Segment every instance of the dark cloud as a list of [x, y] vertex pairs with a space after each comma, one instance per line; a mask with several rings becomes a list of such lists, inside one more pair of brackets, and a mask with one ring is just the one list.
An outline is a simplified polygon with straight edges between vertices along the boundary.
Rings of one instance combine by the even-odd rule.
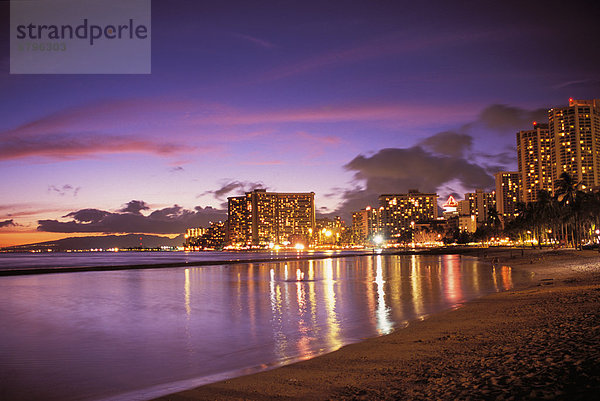
[[149, 210], [150, 208], [145, 201], [133, 200], [129, 202], [123, 207], [117, 211], [124, 213], [141, 214], [142, 209], [143, 210]]
[[458, 158], [434, 155], [417, 146], [407, 149], [389, 148], [381, 150], [371, 157], [358, 156], [344, 167], [349, 170], [355, 171], [355, 179], [366, 181], [367, 189], [380, 194], [385, 193], [401, 193], [413, 188], [418, 188], [424, 191], [436, 191], [439, 186], [449, 181], [456, 179], [467, 187], [488, 188], [494, 182], [481, 166], [469, 162], [462, 158]]
[[487, 107], [480, 113], [478, 121], [482, 123], [487, 128], [497, 131], [506, 132], [516, 132], [522, 130], [530, 129], [533, 121], [547, 121], [548, 117], [548, 109], [527, 110], [517, 107], [510, 106], [502, 104], [494, 104]]
[[11, 220], [0, 221], [0, 228], [13, 226], [17, 226], [16, 222], [15, 224], [13, 220], [14, 219], [9, 219]]
[[423, 192], [436, 192], [446, 184], [450, 182], [455, 182], [466, 188], [481, 188], [488, 189], [493, 187], [494, 182], [493, 178], [484, 167], [461, 158], [435, 154], [427, 151], [419, 146], [408, 148], [391, 148], [383, 149], [370, 156], [359, 155], [343, 167], [355, 172], [354, 176], [355, 180], [363, 182], [365, 186], [347, 190], [343, 193], [343, 202], [331, 215], [340, 215], [348, 221], [352, 212], [360, 210], [368, 205], [378, 206], [378, 195], [389, 193], [405, 193], [411, 189], [417, 189]]
[[228, 180], [223, 182], [221, 187], [216, 190], [203, 192], [199, 197], [205, 195], [212, 194], [218, 199], [222, 199], [231, 194], [234, 196], [238, 195], [242, 195], [246, 192], [250, 192], [256, 189], [267, 189], [267, 187], [261, 182], [239, 181], [235, 180], [231, 181]]
[[131, 201], [119, 212], [114, 213], [96, 209], [85, 209], [66, 214], [65, 218], [72, 217], [71, 221], [64, 222], [56, 220], [38, 220], [38, 231], [69, 233], [84, 232], [119, 233], [141, 233], [172, 234], [183, 233], [188, 227], [207, 227], [210, 221], [226, 220], [226, 211], [208, 207], [203, 208], [199, 206], [192, 210], [185, 209], [178, 205], [154, 211], [147, 216], [132, 211], [147, 204], [142, 201]]
[[464, 133], [460, 133], [447, 131], [445, 132], [441, 132], [427, 138], [420, 142], [420, 146], [435, 153], [448, 156], [457, 157], [463, 157], [467, 151], [470, 151], [473, 143], [473, 137]]
[[57, 194], [61, 196], [64, 196], [69, 194], [73, 196], [74, 197], [76, 197], [81, 188], [79, 187], [74, 188], [74, 187], [69, 184], [66, 184], [62, 186], [49, 185], [48, 188], [48, 192]]
[[82, 209], [76, 212], [72, 212], [62, 217], [70, 217], [74, 220], [78, 222], [85, 223], [97, 223], [101, 221], [105, 217], [111, 213], [109, 212], [96, 209]]

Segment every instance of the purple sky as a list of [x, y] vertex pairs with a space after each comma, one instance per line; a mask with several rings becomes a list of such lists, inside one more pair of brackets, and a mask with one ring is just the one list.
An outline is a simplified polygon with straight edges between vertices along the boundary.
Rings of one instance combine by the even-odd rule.
[[1, 51], [0, 65], [0, 246], [68, 236], [75, 232], [150, 232], [171, 234], [218, 217], [225, 199], [259, 186], [275, 191], [315, 191], [319, 211], [344, 215], [372, 203], [378, 193], [403, 192], [413, 187], [446, 195], [492, 186], [494, 171], [516, 168], [515, 131], [529, 128], [533, 120], [543, 120], [548, 107], [565, 105], [569, 98], [600, 98], [600, 54], [594, 41], [599, 37], [598, 8], [593, 2], [501, 2], [341, 2], [213, 2], [173, 0], [152, 2], [152, 75], [9, 75], [9, 2], [0, 2]]

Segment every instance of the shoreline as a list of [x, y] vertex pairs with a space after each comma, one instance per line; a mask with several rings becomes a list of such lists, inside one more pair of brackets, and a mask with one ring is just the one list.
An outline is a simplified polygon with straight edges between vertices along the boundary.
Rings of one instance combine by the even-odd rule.
[[427, 319], [414, 321], [390, 334], [345, 346], [334, 352], [278, 368], [205, 385], [200, 387], [157, 398], [164, 401], [202, 400], [337, 399], [466, 399], [529, 399], [550, 398], [586, 399], [595, 396], [600, 387], [600, 253], [593, 251], [519, 249], [489, 249], [460, 252], [466, 256], [479, 256], [480, 260], [534, 273], [532, 285], [491, 294], [466, 303], [458, 308], [430, 315]]
[[[365, 250], [361, 251], [347, 251], [348, 253], [340, 253], [311, 255], [305, 252], [285, 255], [276, 255], [272, 258], [209, 260], [182, 262], [174, 262], [139, 264], [129, 265], [108, 265], [52, 267], [28, 268], [21, 268], [5, 270], [0, 270], [0, 277], [8, 276], [84, 272], [155, 269], [184, 267], [217, 266], [232, 264], [263, 263], [278, 262], [300, 260], [319, 260], [323, 259], [353, 257], [369, 256], [373, 254], [374, 250]], [[437, 255], [456, 254], [474, 256], [478, 256], [475, 254], [482, 254], [491, 248], [447, 247], [440, 247], [438, 248], [430, 248], [406, 250], [382, 250], [381, 255]], [[232, 256], [238, 252], [231, 252]], [[316, 251], [319, 252], [328, 252], [326, 251]], [[265, 255], [269, 254], [265, 251]]]

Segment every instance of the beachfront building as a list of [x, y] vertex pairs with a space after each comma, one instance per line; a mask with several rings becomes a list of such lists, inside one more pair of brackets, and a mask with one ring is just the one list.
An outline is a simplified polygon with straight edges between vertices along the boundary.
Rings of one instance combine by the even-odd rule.
[[185, 248], [190, 249], [221, 249], [225, 245], [226, 235], [226, 229], [227, 223], [222, 221], [217, 222], [210, 222], [208, 228], [191, 228], [186, 230], [185, 239]]
[[496, 191], [485, 192], [481, 189], [476, 189], [476, 192], [465, 193], [465, 199], [458, 202], [458, 208], [457, 208], [459, 216], [475, 216], [475, 221], [478, 227], [479, 227], [487, 223], [489, 215], [489, 210], [496, 208]]
[[372, 242], [374, 237], [382, 233], [382, 225], [380, 209], [368, 206], [364, 209], [353, 213], [352, 218], [352, 242], [356, 244], [363, 245]]
[[588, 100], [577, 100], [570, 98], [568, 107], [561, 107], [550, 109], [548, 113], [549, 119], [549, 132], [553, 140], [551, 152], [552, 179], [553, 185], [563, 172], [569, 173], [576, 182], [581, 182], [581, 189], [585, 190], [600, 186], [600, 99]]
[[407, 193], [403, 194], [384, 194], [379, 196], [380, 208], [379, 212], [382, 226], [386, 238], [397, 238], [401, 237], [403, 233], [414, 228], [416, 223], [428, 221], [437, 219], [438, 215], [437, 194], [431, 193], [421, 193], [417, 190], [411, 190]]
[[244, 196], [234, 197], [228, 198], [228, 216], [227, 239], [227, 243], [243, 246], [248, 246], [252, 244], [251, 227], [251, 193], [249, 193]]
[[245, 246], [249, 245], [262, 246], [296, 243], [308, 244], [315, 230], [315, 215], [314, 192], [306, 193], [284, 193], [268, 192], [263, 189], [257, 189], [242, 196], [228, 198], [228, 212], [230, 220], [228, 234], [229, 244]]
[[539, 190], [552, 191], [552, 165], [551, 161], [552, 139], [548, 124], [533, 122], [533, 129], [524, 131], [520, 131], [516, 134], [517, 142], [518, 168], [521, 184], [521, 201], [527, 203], [536, 201]]
[[503, 171], [495, 173], [496, 191], [496, 204], [498, 215], [503, 225], [517, 216], [517, 204], [520, 200], [521, 191], [520, 176], [518, 172], [512, 172]]
[[347, 228], [340, 216], [336, 216], [333, 218], [322, 218], [316, 219], [316, 229], [312, 236], [312, 243], [319, 245], [341, 245], [345, 240], [347, 243], [346, 232]]

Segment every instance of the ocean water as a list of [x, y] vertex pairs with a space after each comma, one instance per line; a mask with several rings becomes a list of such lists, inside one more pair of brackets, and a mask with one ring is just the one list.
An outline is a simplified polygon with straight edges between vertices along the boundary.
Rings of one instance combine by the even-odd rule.
[[504, 266], [490, 266], [472, 258], [455, 255], [424, 256], [370, 255], [325, 259], [140, 270], [106, 271], [0, 277], [0, 398], [10, 400], [48, 400], [147, 399], [214, 381], [284, 365], [335, 350], [346, 344], [389, 333], [413, 320], [453, 307], [488, 293], [512, 288], [515, 284], [529, 280], [529, 275]]

